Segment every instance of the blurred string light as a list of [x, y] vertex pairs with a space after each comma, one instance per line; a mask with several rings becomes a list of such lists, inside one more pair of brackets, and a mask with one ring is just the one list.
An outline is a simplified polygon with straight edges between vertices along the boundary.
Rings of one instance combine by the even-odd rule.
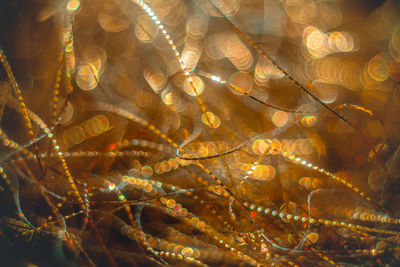
[[[0, 83], [1, 146], [0, 191], [13, 196], [17, 212], [0, 211], [1, 232], [13, 243], [17, 239], [35, 239], [61, 232], [65, 236], [56, 242], [64, 242], [80, 264], [133, 265], [255, 265], [314, 266], [360, 264], [385, 266], [399, 262], [399, 227], [398, 208], [390, 202], [397, 197], [400, 124], [398, 117], [400, 101], [400, 27], [398, 11], [392, 1], [386, 1], [366, 15], [365, 2], [357, 1], [358, 9], [350, 9], [347, 1], [275, 0], [253, 1], [213, 1], [226, 18], [207, 1], [155, 0], [144, 1], [100, 0], [94, 5], [84, 1], [71, 0], [41, 7], [31, 27], [22, 25], [15, 38], [15, 57], [7, 70], [14, 70], [24, 96], [23, 102], [13, 96], [6, 84]], [[319, 101], [348, 119], [350, 127], [314, 102]], [[33, 142], [17, 129], [26, 126], [29, 119], [32, 123]], [[28, 121], [20, 118], [20, 106], [25, 106]], [[55, 45], [45, 43], [41, 28]], [[253, 44], [240, 34], [240, 30], [252, 38]], [[262, 56], [261, 48], [272, 58], [273, 62]], [[308, 89], [316, 98], [303, 94]], [[226, 20], [238, 25], [238, 32]], [[301, 84], [306, 84], [303, 91], [296, 89]], [[30, 147], [37, 143], [37, 153]]]

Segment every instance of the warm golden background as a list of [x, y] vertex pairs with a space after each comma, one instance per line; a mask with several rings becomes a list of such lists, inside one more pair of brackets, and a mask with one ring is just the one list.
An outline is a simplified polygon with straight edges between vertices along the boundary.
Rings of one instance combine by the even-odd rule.
[[400, 5], [398, 1], [316, 0], [131, 0], [7, 1], [0, 5], [0, 44], [2, 48], [0, 78], [0, 254], [5, 266], [185, 266], [190, 265], [207, 266], [397, 266], [400, 261], [399, 241], [400, 144]]

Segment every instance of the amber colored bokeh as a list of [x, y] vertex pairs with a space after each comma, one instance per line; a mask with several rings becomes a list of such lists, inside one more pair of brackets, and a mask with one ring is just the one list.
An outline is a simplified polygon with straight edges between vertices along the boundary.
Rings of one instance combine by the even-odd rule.
[[397, 1], [289, 0], [69, 0], [49, 1], [41, 0], [9, 1], [0, 4], [0, 206], [0, 261], [6, 266], [317, 266], [397, 266], [399, 262], [400, 211], [398, 203], [400, 188], [400, 6]]

